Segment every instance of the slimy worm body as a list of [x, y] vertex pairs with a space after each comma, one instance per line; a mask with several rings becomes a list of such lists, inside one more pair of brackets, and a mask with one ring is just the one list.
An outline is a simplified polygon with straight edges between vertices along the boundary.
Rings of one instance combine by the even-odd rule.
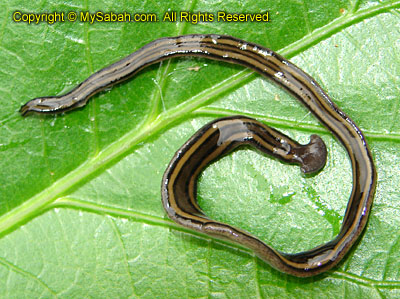
[[367, 221], [376, 185], [376, 173], [372, 157], [362, 132], [350, 118], [336, 106], [313, 78], [273, 51], [264, 47], [229, 36], [217, 35], [186, 35], [175, 37], [161, 38], [150, 43], [123, 59], [95, 73], [68, 93], [60, 96], [35, 98], [22, 106], [20, 112], [24, 115], [30, 112], [45, 113], [58, 113], [84, 106], [91, 96], [99, 92], [131, 77], [147, 66], [166, 59], [183, 56], [196, 56], [243, 65], [276, 82], [285, 89], [290, 92], [316, 116], [322, 124], [332, 132], [347, 150], [352, 166], [353, 187], [339, 234], [332, 240], [308, 251], [292, 254], [283, 253], [272, 248], [249, 233], [220, 222], [207, 218], [198, 206], [196, 196], [196, 184], [199, 174], [208, 164], [242, 144], [251, 145], [283, 161], [299, 164], [305, 173], [319, 170], [325, 164], [326, 154], [325, 145], [319, 137], [313, 135], [308, 145], [301, 145], [279, 132], [253, 119], [242, 116], [237, 116], [219, 119], [204, 126], [177, 151], [164, 174], [161, 187], [162, 203], [169, 217], [176, 222], [191, 229], [238, 243], [253, 250], [259, 257], [280, 271], [302, 277], [316, 275], [333, 267], [341, 260], [361, 234]]

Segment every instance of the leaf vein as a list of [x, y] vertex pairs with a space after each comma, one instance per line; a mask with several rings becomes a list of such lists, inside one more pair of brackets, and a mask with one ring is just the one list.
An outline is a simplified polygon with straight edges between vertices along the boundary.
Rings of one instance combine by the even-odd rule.
[[[108, 206], [85, 202], [80, 200], [69, 198], [58, 199], [58, 200], [48, 207], [48, 209], [59, 208], [72, 208], [80, 210], [84, 210], [102, 215], [107, 214], [113, 216], [131, 219], [129, 220], [167, 228], [186, 233], [205, 240], [211, 245], [211, 242], [216, 242], [225, 246], [239, 250], [247, 254], [256, 258], [254, 254], [248, 249], [234, 243], [218, 239], [180, 226], [169, 220], [167, 220], [158, 216], [150, 215]], [[400, 289], [400, 281], [394, 280], [378, 280], [367, 278], [338, 269], [329, 272], [331, 277], [363, 285], [371, 288], [375, 286], [379, 288], [396, 288]], [[211, 267], [208, 263], [208, 275], [211, 279]], [[211, 255], [211, 247], [208, 254]], [[212, 258], [209, 256], [208, 261]]]
[[40, 279], [31, 273], [9, 262], [5, 259], [1, 257], [0, 258], [0, 264], [1, 264], [5, 267], [28, 278], [36, 282], [53, 295], [54, 299], [55, 298], [57, 297], [57, 293], [53, 290], [45, 283]]
[[137, 292], [136, 294], [134, 282], [131, 272], [129, 270], [129, 265], [128, 261], [127, 252], [124, 241], [122, 240], [122, 236], [120, 231], [116, 225], [114, 220], [108, 217], [107, 216], [108, 221], [114, 232], [118, 240], [120, 248], [122, 249], [124, 260], [124, 262], [127, 274], [129, 276], [130, 280], [131, 288], [132, 288], [132, 292], [131, 296], [135, 296], [138, 297]]

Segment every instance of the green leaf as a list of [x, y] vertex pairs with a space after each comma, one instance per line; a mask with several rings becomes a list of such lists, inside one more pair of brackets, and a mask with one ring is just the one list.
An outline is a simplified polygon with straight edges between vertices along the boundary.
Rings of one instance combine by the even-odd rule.
[[[222, 297], [339, 297], [362, 298], [400, 296], [400, 227], [399, 158], [400, 147], [399, 102], [399, 1], [331, 1], [325, 4], [319, 1], [272, 1], [262, 4], [227, 1], [215, 3], [187, 1], [170, 4], [138, 1], [102, 2], [54, 1], [50, 4], [5, 0], [0, 5], [0, 99], [2, 107], [0, 117], [0, 297]], [[290, 252], [306, 250], [331, 239], [338, 233], [351, 188], [351, 168], [344, 148], [295, 99], [258, 75], [241, 67], [200, 59], [174, 59], [148, 68], [131, 80], [95, 97], [82, 109], [61, 115], [21, 117], [17, 111], [22, 104], [33, 97], [60, 94], [73, 87], [94, 72], [127, 55], [156, 38], [190, 33], [228, 34], [266, 46], [289, 58], [317, 80], [334, 100], [360, 127], [366, 135], [377, 166], [379, 180], [375, 199], [367, 229], [359, 242], [336, 268], [317, 277], [300, 279], [278, 272], [243, 248], [183, 229], [166, 218], [160, 199], [161, 177], [174, 152], [199, 128], [209, 120], [226, 115], [241, 114], [254, 117], [305, 143], [313, 132], [321, 135], [328, 146], [328, 163], [320, 175], [304, 178], [297, 167], [283, 164], [248, 149], [238, 150], [208, 167], [201, 176], [198, 193], [200, 205], [209, 216], [247, 230], [278, 249]], [[29, 24], [12, 21], [13, 12], [99, 12], [153, 12], [161, 18], [166, 11], [217, 12], [270, 12], [269, 23], [212, 22], [96, 23], [68, 22]]]

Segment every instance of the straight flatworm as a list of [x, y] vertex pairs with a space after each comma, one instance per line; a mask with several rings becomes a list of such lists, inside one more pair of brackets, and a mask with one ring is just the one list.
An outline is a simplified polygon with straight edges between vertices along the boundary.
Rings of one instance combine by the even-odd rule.
[[361, 131], [351, 119], [335, 105], [314, 79], [284, 58], [267, 48], [229, 36], [219, 35], [194, 35], [189, 35], [157, 39], [119, 61], [95, 73], [72, 90], [61, 96], [35, 98], [21, 107], [20, 112], [24, 115], [30, 112], [47, 113], [58, 113], [84, 106], [92, 95], [131, 77], [148, 65], [173, 57], [184, 56], [197, 56], [224, 61], [245, 66], [271, 79], [290, 92], [312, 112], [315, 117], [336, 136], [348, 152], [352, 166], [353, 186], [340, 232], [333, 240], [307, 251], [294, 254], [289, 254], [277, 251], [250, 234], [226, 224], [209, 219], [203, 213], [196, 202], [196, 184], [198, 175], [207, 164], [245, 142], [282, 160], [300, 164], [304, 172], [316, 171], [325, 165], [326, 149], [321, 139], [312, 135], [310, 145], [302, 146], [275, 130], [255, 120], [242, 116], [223, 118], [210, 123], [201, 129], [177, 151], [164, 174], [162, 182], [162, 203], [169, 217], [176, 222], [191, 229], [239, 243], [251, 249], [262, 259], [278, 270], [300, 277], [316, 275], [329, 269], [338, 263], [349, 250], [363, 230], [367, 221], [376, 185], [377, 175], [371, 154], [364, 136]]

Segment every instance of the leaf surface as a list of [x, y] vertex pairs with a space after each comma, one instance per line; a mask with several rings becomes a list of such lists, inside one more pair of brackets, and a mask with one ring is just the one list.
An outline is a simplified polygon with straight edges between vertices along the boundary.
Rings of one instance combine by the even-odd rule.
[[[259, 297], [278, 296], [283, 298], [326, 297], [327, 298], [400, 297], [400, 234], [399, 154], [400, 150], [399, 99], [400, 64], [398, 50], [400, 46], [399, 1], [331, 1], [323, 5], [318, 1], [270, 1], [263, 5], [230, 1], [215, 3], [182, 1], [167, 5], [156, 2], [124, 1], [114, 2], [53, 2], [42, 6], [33, 2], [3, 1], [0, 5], [0, 99], [2, 106], [0, 113], [0, 297], [156, 297]], [[190, 33], [226, 34], [264, 45], [289, 58], [318, 81], [342, 110], [354, 120], [365, 133], [377, 166], [378, 186], [368, 226], [361, 240], [335, 269], [314, 278], [298, 279], [278, 272], [244, 249], [179, 227], [166, 218], [160, 200], [160, 186], [163, 173], [175, 151], [206, 122], [225, 115], [241, 114], [257, 118], [303, 143], [314, 133], [321, 135], [328, 147], [328, 161], [322, 173], [310, 178], [302, 177], [298, 167], [283, 164], [249, 149], [238, 150], [208, 167], [199, 179], [198, 194], [200, 205], [208, 216], [247, 230], [278, 249], [287, 252], [297, 252], [311, 248], [331, 239], [338, 233], [351, 189], [351, 168], [345, 151], [335, 138], [292, 97], [267, 80], [239, 66], [195, 58], [175, 59], [151, 66], [130, 80], [96, 96], [82, 109], [61, 115], [21, 117], [17, 111], [22, 104], [33, 97], [60, 94], [70, 89], [94, 72], [127, 55], [156, 38]], [[161, 19], [165, 11], [216, 12], [270, 12], [270, 23], [199, 22], [107, 23], [60, 22], [53, 24], [29, 25], [11, 20], [15, 10], [27, 12], [77, 11], [154, 12]]]

